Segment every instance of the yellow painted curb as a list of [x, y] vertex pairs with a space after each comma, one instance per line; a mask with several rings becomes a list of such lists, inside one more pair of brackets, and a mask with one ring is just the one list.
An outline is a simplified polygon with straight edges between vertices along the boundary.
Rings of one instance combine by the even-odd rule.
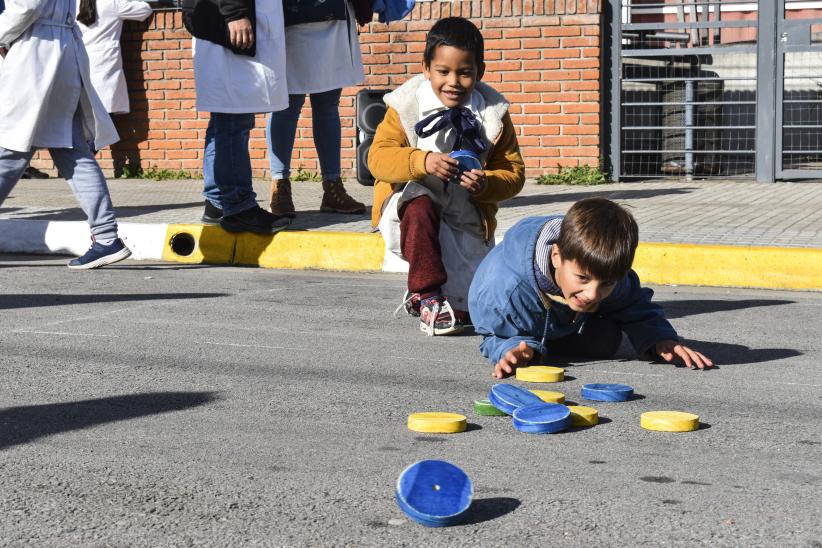
[[162, 256], [163, 260], [192, 264], [208, 263], [217, 264], [231, 264], [233, 259], [236, 240], [236, 236], [217, 226], [182, 224], [169, 224], [167, 229]]
[[267, 268], [296, 269], [317, 269], [343, 271], [382, 271], [384, 246], [381, 235], [372, 233], [357, 233], [306, 231], [296, 232], [284, 231], [274, 235], [266, 236], [249, 233], [238, 234], [234, 258], [234, 264], [257, 265]]
[[643, 243], [638, 246], [633, 266], [644, 284], [671, 284], [711, 286], [818, 290], [822, 289], [822, 249], [810, 248], [789, 248], [661, 243]]

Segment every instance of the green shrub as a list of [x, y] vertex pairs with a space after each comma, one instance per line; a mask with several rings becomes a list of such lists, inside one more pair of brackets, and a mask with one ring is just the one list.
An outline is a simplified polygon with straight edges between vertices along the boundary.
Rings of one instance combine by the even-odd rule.
[[565, 167], [560, 167], [558, 172], [553, 174], [543, 174], [537, 178], [536, 183], [546, 185], [581, 185], [583, 186], [605, 184], [609, 182], [606, 176], [599, 167], [584, 165], [583, 166]]
[[121, 178], [134, 179], [148, 179], [157, 181], [166, 180], [192, 179], [191, 174], [183, 170], [163, 169], [154, 167], [150, 167], [144, 170], [140, 166], [136, 166], [126, 163], [122, 168]]
[[299, 182], [303, 182], [307, 181], [312, 182], [318, 182], [322, 180], [321, 176], [318, 172], [314, 172], [306, 170], [301, 166], [299, 166], [294, 174], [289, 177], [291, 181]]

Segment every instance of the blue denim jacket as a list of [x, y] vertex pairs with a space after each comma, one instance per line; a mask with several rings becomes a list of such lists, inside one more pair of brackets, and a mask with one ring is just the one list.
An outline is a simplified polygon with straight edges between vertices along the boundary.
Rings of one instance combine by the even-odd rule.
[[[469, 291], [469, 312], [476, 332], [484, 337], [479, 349], [491, 364], [496, 364], [504, 354], [524, 341], [538, 353], [545, 354], [550, 350], [550, 341], [584, 330], [585, 319], [593, 313], [579, 313], [573, 322], [575, 314], [565, 304], [552, 301], [549, 309], [543, 302], [534, 272], [535, 247], [541, 229], [546, 222], [558, 216], [524, 218], [507, 231], [502, 242], [485, 257], [475, 275]], [[631, 269], [626, 277], [619, 281], [611, 294], [601, 302], [594, 314], [610, 318], [622, 328], [639, 354], [644, 354], [656, 343], [662, 340], [678, 340], [677, 333], [665, 318], [661, 308], [651, 302], [652, 290], [641, 287], [637, 274]]]

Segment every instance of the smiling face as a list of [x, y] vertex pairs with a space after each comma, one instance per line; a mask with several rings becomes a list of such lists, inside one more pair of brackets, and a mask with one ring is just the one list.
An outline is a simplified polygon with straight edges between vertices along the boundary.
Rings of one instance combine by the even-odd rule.
[[551, 260], [554, 271], [554, 281], [561, 291], [569, 307], [576, 312], [587, 312], [593, 310], [599, 302], [608, 297], [616, 286], [616, 282], [599, 280], [593, 277], [574, 260], [563, 260], [557, 245], [552, 245]]
[[477, 66], [475, 55], [470, 51], [446, 45], [440, 45], [436, 49], [429, 65], [423, 64], [424, 75], [430, 82], [435, 94], [445, 107], [452, 108], [465, 104], [469, 99], [477, 81], [482, 77], [483, 66]]

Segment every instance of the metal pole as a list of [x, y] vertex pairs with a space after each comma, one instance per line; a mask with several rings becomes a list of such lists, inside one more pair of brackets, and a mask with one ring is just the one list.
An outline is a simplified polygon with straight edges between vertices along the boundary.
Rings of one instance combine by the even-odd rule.
[[694, 146], [693, 132], [694, 118], [693, 113], [694, 109], [693, 105], [694, 97], [694, 80], [686, 80], [685, 85], [685, 119], [684, 124], [685, 128], [685, 162], [686, 180], [693, 180], [694, 166], [694, 156], [693, 152]]
[[611, 180], [618, 181], [621, 175], [621, 63], [621, 52], [622, 38], [621, 27], [622, 13], [621, 0], [610, 0], [609, 4], [611, 8], [611, 32], [610, 51], [611, 59], [610, 70], [611, 98], [610, 113], [611, 117], [610, 124], [610, 140]]
[[781, 151], [777, 151], [775, 145], [776, 132], [782, 129], [776, 125], [776, 109], [782, 106], [776, 104], [776, 86], [782, 85], [777, 80], [777, 21], [779, 16], [778, 5], [783, 3], [778, 0], [762, 0], [758, 3], [757, 26], [757, 73], [756, 96], [757, 100], [756, 111], [756, 182], [775, 182], [776, 158], [781, 161]]

